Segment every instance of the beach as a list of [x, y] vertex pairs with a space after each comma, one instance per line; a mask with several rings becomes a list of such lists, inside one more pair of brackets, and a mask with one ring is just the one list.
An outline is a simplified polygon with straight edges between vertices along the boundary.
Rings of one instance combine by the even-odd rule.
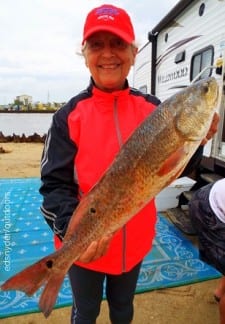
[[0, 147], [1, 147], [7, 152], [0, 154], [0, 178], [17, 178], [40, 177], [40, 160], [43, 148], [43, 143], [12, 143], [0, 143]]
[[[218, 306], [214, 300], [213, 293], [219, 279], [216, 279], [194, 284], [172, 288], [162, 289], [135, 295], [135, 314], [133, 324], [182, 324], [186, 323], [199, 324], [219, 324], [219, 319]], [[17, 178], [40, 177], [40, 161], [43, 148], [43, 143], [0, 143], [0, 145], [7, 153], [0, 153], [0, 174], [1, 178]], [[47, 320], [41, 313], [32, 314], [0, 319], [0, 324], [53, 324], [70, 323], [70, 307], [55, 309]], [[100, 315], [96, 324], [109, 324], [107, 303], [103, 301]]]

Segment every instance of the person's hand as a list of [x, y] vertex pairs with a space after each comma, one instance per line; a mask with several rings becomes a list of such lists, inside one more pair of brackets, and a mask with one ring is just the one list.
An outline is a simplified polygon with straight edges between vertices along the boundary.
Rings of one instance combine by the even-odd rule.
[[83, 252], [78, 260], [79, 262], [88, 263], [92, 261], [96, 260], [106, 254], [107, 251], [112, 238], [112, 235], [108, 235], [97, 241], [93, 241], [86, 250], [86, 251]]
[[202, 140], [201, 145], [205, 145], [214, 135], [217, 132], [218, 128], [219, 121], [220, 117], [219, 119], [219, 114], [215, 112], [213, 117], [211, 125], [207, 134], [206, 137]]

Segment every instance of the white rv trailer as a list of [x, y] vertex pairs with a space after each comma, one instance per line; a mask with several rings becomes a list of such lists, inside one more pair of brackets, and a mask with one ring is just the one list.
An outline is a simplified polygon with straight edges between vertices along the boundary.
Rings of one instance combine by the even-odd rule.
[[219, 84], [220, 92], [219, 104], [217, 110], [220, 116], [219, 130], [212, 140], [204, 147], [204, 155], [201, 164], [201, 170], [204, 172], [216, 173], [225, 178], [225, 116], [224, 112], [225, 108], [225, 17], [225, 0], [181, 0], [148, 34], [148, 40], [144, 46], [138, 52], [133, 72], [133, 86], [147, 93], [151, 93], [157, 96], [162, 101], [197, 79], [209, 76], [214, 76], [217, 80]]

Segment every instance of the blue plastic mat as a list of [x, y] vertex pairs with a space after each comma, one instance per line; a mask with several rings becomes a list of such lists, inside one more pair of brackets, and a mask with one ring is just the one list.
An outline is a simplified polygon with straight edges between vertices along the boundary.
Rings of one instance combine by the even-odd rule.
[[[11, 276], [37, 260], [53, 251], [53, 236], [51, 231], [45, 222], [39, 210], [42, 199], [38, 191], [40, 184], [40, 180], [36, 178], [30, 178], [28, 179], [4, 179], [0, 180], [0, 280], [1, 283]], [[136, 292], [139, 293], [162, 288], [179, 286], [220, 277], [222, 275], [211, 267], [199, 260], [197, 249], [165, 218], [159, 213], [157, 225], [157, 233], [152, 251], [145, 259], [142, 266], [139, 278]], [[16, 291], [0, 291], [0, 318], [30, 313], [34, 312], [38, 312], [38, 302], [40, 294], [40, 290], [31, 297], [27, 297], [24, 293]], [[69, 282], [66, 276], [57, 300], [56, 307], [61, 307], [71, 305], [72, 300]]]

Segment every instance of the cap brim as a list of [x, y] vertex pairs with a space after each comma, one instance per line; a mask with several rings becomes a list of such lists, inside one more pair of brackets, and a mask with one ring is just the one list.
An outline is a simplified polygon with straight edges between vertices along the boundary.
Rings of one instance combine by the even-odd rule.
[[112, 33], [118, 36], [123, 39], [123, 40], [129, 44], [131, 44], [134, 40], [126, 33], [122, 31], [121, 30], [114, 27], [106, 26], [95, 26], [88, 30], [84, 36], [82, 43], [82, 46], [86, 40], [92, 35], [97, 32], [103, 31], [107, 31]]

